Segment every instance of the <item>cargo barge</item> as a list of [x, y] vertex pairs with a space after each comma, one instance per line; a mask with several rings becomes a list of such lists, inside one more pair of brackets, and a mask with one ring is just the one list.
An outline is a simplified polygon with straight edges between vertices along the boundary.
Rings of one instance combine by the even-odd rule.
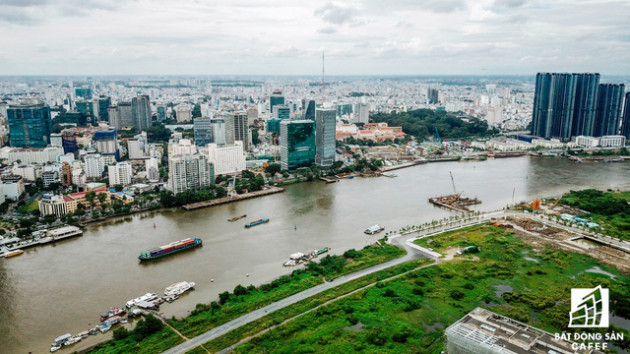
[[267, 223], [269, 222], [269, 218], [268, 217], [264, 217], [260, 219], [255, 221], [246, 223], [244, 227], [247, 228], [248, 228], [265, 223]]
[[149, 260], [158, 258], [182, 251], [200, 246], [202, 246], [202, 240], [198, 238], [188, 238], [183, 240], [174, 242], [167, 244], [155, 249], [143, 251], [138, 258], [142, 261], [145, 260]]

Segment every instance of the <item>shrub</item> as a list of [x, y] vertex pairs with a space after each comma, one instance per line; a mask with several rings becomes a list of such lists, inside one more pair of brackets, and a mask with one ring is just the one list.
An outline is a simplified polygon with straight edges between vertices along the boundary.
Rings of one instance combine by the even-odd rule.
[[465, 296], [465, 295], [461, 290], [455, 289], [450, 292], [450, 297], [454, 299], [455, 300], [460, 300], [464, 298]]
[[124, 327], [119, 327], [113, 331], [113, 336], [114, 340], [121, 340], [127, 338], [130, 334], [130, 332]]

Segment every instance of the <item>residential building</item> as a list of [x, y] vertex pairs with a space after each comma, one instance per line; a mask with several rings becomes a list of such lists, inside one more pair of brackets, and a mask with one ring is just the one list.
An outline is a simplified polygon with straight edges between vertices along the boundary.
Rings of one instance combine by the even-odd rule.
[[167, 105], [159, 104], [157, 106], [157, 120], [158, 122], [162, 122], [166, 120]]
[[[226, 132], [226, 143], [229, 144], [235, 141], [242, 141], [244, 150], [247, 151], [249, 150], [249, 134], [247, 113], [243, 111], [236, 112], [228, 113], [227, 117], [227, 121], [230, 121], [233, 127], [233, 141], [227, 141], [228, 132]], [[226, 124], [226, 129], [228, 129], [229, 124]]]
[[113, 165], [108, 165], [109, 186], [112, 187], [118, 185], [126, 186], [132, 183], [132, 167], [130, 163], [124, 162], [120, 162]]
[[51, 133], [50, 138], [50, 145], [53, 147], [62, 147], [62, 137], [60, 133]]
[[30, 182], [34, 182], [39, 176], [41, 167], [32, 165], [17, 165], [17, 164], [12, 167], [11, 172], [14, 175], [23, 177], [23, 179]]
[[212, 122], [211, 118], [204, 117], [194, 118], [194, 137], [195, 145], [199, 147], [207, 146], [206, 145], [213, 142], [213, 131]]
[[626, 137], [622, 135], [616, 135], [612, 136], [593, 137], [589, 136], [577, 136], [575, 139], [575, 143], [579, 146], [588, 148], [601, 147], [621, 147], [625, 146], [626, 141]]
[[[212, 137], [211, 142], [217, 144], [221, 146], [226, 144], [226, 120], [224, 115], [219, 117], [211, 118], [211, 125], [212, 129], [211, 136]], [[232, 142], [229, 144], [233, 143], [233, 135], [230, 135]]]
[[598, 87], [600, 80], [600, 74], [594, 73], [587, 73], [585, 74], [576, 74], [576, 88], [572, 127], [572, 136], [585, 135], [592, 135], [595, 121], [595, 111]]
[[109, 122], [109, 108], [111, 105], [111, 99], [110, 97], [100, 96], [96, 101], [97, 105], [97, 109], [95, 109], [95, 112], [99, 120], [100, 121], [105, 122]]
[[85, 185], [87, 181], [87, 177], [83, 169], [79, 168], [74, 168], [72, 171], [72, 184], [77, 186], [81, 186]]
[[568, 139], [571, 135], [575, 100], [576, 84], [576, 78], [573, 74], [555, 73], [538, 73], [536, 77], [536, 82], [532, 126], [532, 135], [547, 138], [553, 138]]
[[427, 104], [438, 104], [439, 102], [439, 91], [436, 89], [432, 88], [428, 88], [427, 91]]
[[255, 122], [258, 118], [258, 110], [256, 106], [250, 106], [246, 109], [248, 120], [248, 125], [250, 126], [255, 124]]
[[302, 167], [310, 167], [315, 161], [315, 125], [313, 120], [283, 120], [280, 124], [280, 151], [281, 159], [280, 163], [283, 169], [288, 169], [293, 170]]
[[132, 106], [133, 126], [136, 130], [141, 131], [145, 130], [152, 125], [152, 116], [151, 111], [150, 100], [148, 95], [138, 95], [132, 99], [131, 106]]
[[625, 89], [624, 84], [600, 84], [598, 90], [595, 118], [595, 124], [593, 130], [593, 136], [616, 135], [619, 133], [621, 113]]
[[56, 171], [44, 171], [41, 176], [43, 183], [44, 188], [48, 188], [51, 184], [60, 182], [59, 175], [60, 174]]
[[369, 123], [369, 106], [365, 103], [359, 103], [357, 106], [357, 122], [366, 124]]
[[150, 158], [145, 159], [145, 167], [147, 178], [149, 181], [154, 183], [159, 182], [160, 178], [159, 164], [159, 160], [157, 158], [153, 157], [148, 157]]
[[246, 169], [246, 160], [242, 141], [236, 141], [231, 145], [226, 145], [220, 146], [215, 143], [208, 144], [208, 160], [214, 167], [214, 171], [215, 175], [231, 174], [237, 171], [241, 171]]
[[62, 162], [61, 168], [62, 174], [62, 184], [65, 186], [70, 186], [72, 183], [72, 167], [70, 163], [66, 162]]
[[78, 158], [79, 149], [77, 142], [77, 137], [75, 131], [70, 129], [66, 129], [62, 131], [62, 144], [64, 152], [73, 154], [74, 158]]
[[317, 108], [315, 111], [315, 163], [321, 167], [330, 166], [335, 162], [336, 144], [335, 132], [336, 128], [336, 110], [332, 108]]
[[281, 90], [279, 89], [275, 89], [270, 97], [270, 105], [269, 112], [274, 113], [273, 109], [275, 105], [283, 105], [285, 102], [285, 100]]
[[119, 106], [111, 106], [107, 108], [108, 114], [108, 122], [109, 126], [113, 128], [119, 130], [123, 128], [122, 124], [120, 111]]
[[184, 154], [169, 156], [169, 176], [168, 185], [170, 190], [175, 194], [177, 194], [191, 189], [210, 186], [214, 181], [214, 175], [213, 166], [208, 160], [208, 156], [197, 153], [192, 154]]
[[8, 151], [7, 158], [8, 163], [11, 164], [18, 161], [23, 164], [45, 164], [51, 162], [56, 162], [58, 157], [64, 154], [64, 149], [60, 147], [48, 147], [43, 149], [12, 149]]
[[87, 178], [102, 178], [105, 170], [105, 161], [102, 155], [98, 154], [89, 154], [84, 157], [85, 165], [85, 173]]
[[272, 112], [273, 116], [273, 118], [281, 120], [288, 119], [290, 119], [290, 115], [291, 111], [288, 105], [275, 105]]
[[143, 147], [143, 143], [140, 139], [136, 138], [132, 138], [127, 140], [127, 144], [128, 152], [129, 159], [143, 159], [146, 157], [144, 151]]
[[11, 105], [7, 110], [7, 118], [9, 127], [10, 139], [10, 145], [13, 147], [30, 148], [44, 148], [49, 144], [52, 131], [52, 123], [51, 119], [50, 108], [43, 103], [37, 103], [35, 104], [27, 104]]
[[589, 354], [593, 350], [581, 350], [576, 346], [573, 350], [573, 342], [558, 339], [552, 334], [535, 327], [478, 307], [454, 323], [445, 330], [447, 342], [447, 350], [449, 354], [510, 354], [533, 353], [576, 354]]
[[134, 109], [131, 102], [119, 102], [117, 107], [120, 122], [119, 125], [121, 126], [113, 126], [117, 129], [125, 128], [134, 127]]

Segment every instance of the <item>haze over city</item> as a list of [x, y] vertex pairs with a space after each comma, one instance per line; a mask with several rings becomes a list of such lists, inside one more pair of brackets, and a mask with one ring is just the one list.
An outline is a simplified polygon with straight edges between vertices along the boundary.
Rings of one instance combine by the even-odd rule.
[[109, 0], [72, 1], [38, 0], [2, 0], [0, 4], [0, 25], [6, 35], [0, 36], [0, 75], [35, 75], [242, 74], [291, 75], [318, 74], [321, 66], [321, 52], [326, 51], [328, 73], [335, 75], [405, 75], [428, 74], [468, 75], [509, 74], [531, 75], [538, 71], [599, 72], [605, 75], [630, 74], [630, 31], [627, 25], [630, 3], [623, 1], [558, 1], [516, 0], [336, 1], [332, 2], [283, 0], [271, 2], [249, 1], [222, 2], [214, 1], [131, 1]]

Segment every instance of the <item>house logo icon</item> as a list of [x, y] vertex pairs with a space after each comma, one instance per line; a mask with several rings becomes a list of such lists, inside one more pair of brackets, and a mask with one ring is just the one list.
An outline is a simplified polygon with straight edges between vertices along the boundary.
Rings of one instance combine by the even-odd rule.
[[603, 288], [600, 285], [594, 288], [575, 288], [571, 290], [571, 307], [569, 328], [605, 328], [609, 326], [609, 289]]

